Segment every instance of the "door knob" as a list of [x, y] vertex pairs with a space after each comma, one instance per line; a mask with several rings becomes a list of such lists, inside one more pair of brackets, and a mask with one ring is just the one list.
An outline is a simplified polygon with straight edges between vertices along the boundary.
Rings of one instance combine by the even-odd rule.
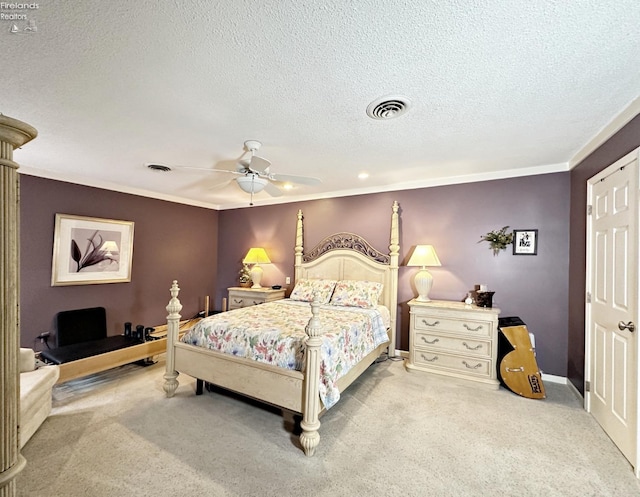
[[631, 321], [625, 324], [622, 320], [618, 323], [618, 327], [621, 331], [626, 329], [630, 332], [634, 332], [635, 330], [635, 324]]

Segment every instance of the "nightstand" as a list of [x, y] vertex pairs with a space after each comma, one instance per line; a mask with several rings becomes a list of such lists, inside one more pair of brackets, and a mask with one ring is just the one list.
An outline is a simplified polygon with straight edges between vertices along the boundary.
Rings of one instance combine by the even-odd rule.
[[276, 290], [268, 287], [256, 289], [239, 287], [230, 287], [228, 290], [228, 310], [231, 310], [283, 299], [285, 295], [285, 289], [280, 289]]
[[499, 387], [496, 368], [498, 341], [497, 337], [499, 308], [483, 308], [458, 302], [442, 301], [419, 302], [412, 299], [408, 304], [410, 308], [409, 349], [409, 358], [405, 360], [405, 368], [410, 371], [421, 371], [478, 382], [495, 388]]

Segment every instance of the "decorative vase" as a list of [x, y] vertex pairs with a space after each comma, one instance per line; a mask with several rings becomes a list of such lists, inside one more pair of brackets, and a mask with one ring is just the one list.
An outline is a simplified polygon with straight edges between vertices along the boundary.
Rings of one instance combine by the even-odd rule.
[[243, 288], [247, 288], [251, 287], [252, 283], [250, 279], [249, 281], [243, 281], [239, 283], [239, 286]]
[[492, 299], [495, 292], [493, 291], [478, 291], [476, 298], [476, 306], [481, 307], [492, 308]]
[[474, 301], [471, 292], [468, 292], [467, 296], [464, 301], [464, 303], [468, 306], [472, 305]]

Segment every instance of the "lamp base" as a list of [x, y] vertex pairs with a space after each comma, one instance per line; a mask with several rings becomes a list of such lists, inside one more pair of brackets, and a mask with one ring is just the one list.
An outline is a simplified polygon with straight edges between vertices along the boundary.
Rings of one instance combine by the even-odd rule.
[[416, 273], [414, 280], [415, 285], [419, 295], [416, 299], [419, 302], [428, 302], [432, 300], [429, 297], [429, 293], [431, 289], [433, 284], [433, 280], [432, 276], [428, 270], [423, 266], [422, 269]]
[[251, 281], [252, 279], [253, 285], [250, 287], [253, 289], [259, 289], [263, 287], [260, 284], [263, 273], [263, 269], [261, 268], [259, 264], [255, 264], [250, 271]]
[[426, 296], [419, 296], [413, 300], [420, 302], [430, 302], [433, 300]]

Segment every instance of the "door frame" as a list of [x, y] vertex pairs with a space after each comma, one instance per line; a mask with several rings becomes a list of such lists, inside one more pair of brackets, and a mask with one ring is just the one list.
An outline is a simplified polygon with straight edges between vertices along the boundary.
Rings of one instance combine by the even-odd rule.
[[[591, 305], [589, 297], [593, 282], [592, 267], [592, 228], [592, 217], [589, 211], [592, 194], [593, 185], [636, 159], [636, 167], [639, 169], [636, 173], [636, 184], [631, 186], [636, 190], [636, 203], [635, 208], [637, 213], [635, 222], [636, 238], [640, 238], [640, 187], [640, 147], [627, 154], [587, 180], [587, 193], [585, 210], [586, 220], [586, 260], [585, 301], [585, 342], [584, 407], [587, 412], [591, 413], [591, 393], [588, 388], [588, 382], [592, 382], [591, 344]], [[636, 417], [640, 418], [640, 363], [640, 336], [636, 341], [636, 383], [638, 391], [636, 397]], [[636, 419], [636, 431], [635, 436], [636, 454], [635, 461], [629, 461], [633, 467], [636, 477], [640, 479], [640, 425]], [[638, 287], [636, 293], [636, 314], [633, 322], [638, 326], [638, 314], [640, 314], [640, 276], [635, 280]], [[637, 270], [640, 271], [640, 260], [636, 260]], [[635, 332], [640, 333], [640, 329]]]

